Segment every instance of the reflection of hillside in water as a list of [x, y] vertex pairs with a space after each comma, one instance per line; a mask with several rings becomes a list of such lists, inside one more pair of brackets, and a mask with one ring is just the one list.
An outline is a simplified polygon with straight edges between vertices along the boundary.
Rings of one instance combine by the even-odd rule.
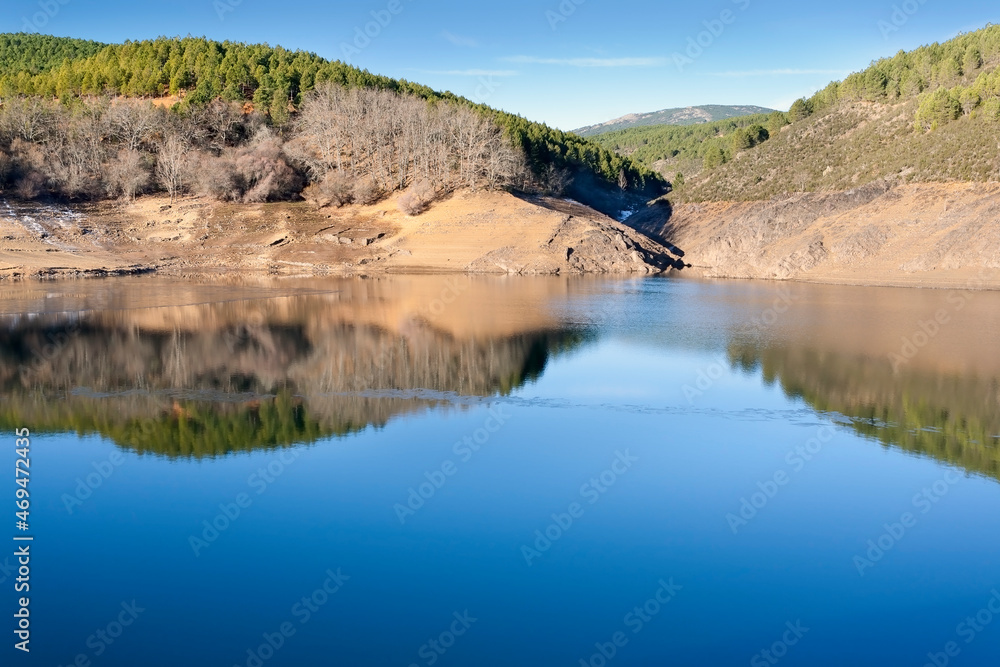
[[[491, 325], [487, 316], [472, 324], [456, 318], [460, 307], [435, 307], [441, 284], [430, 279], [413, 290], [352, 284], [346, 290], [297, 296], [180, 306], [103, 310], [75, 315], [44, 315], [30, 319], [9, 317], [0, 330], [0, 418], [5, 428], [32, 424], [33, 430], [99, 433], [133, 449], [169, 455], [200, 456], [310, 441], [385, 424], [392, 416], [437, 405], [438, 391], [482, 398], [507, 392], [540, 375], [552, 353], [579, 344], [582, 338], [543, 319]], [[482, 298], [473, 287], [462, 290], [462, 298]], [[504, 310], [504, 298], [491, 294], [499, 309]]]
[[1000, 479], [1000, 378], [995, 374], [973, 375], [944, 370], [927, 365], [903, 365], [895, 371], [888, 357], [857, 356], [815, 347], [785, 345], [761, 347], [744, 343], [733, 343], [729, 350], [730, 362], [747, 370], [759, 370], [767, 382], [778, 382], [787, 395], [803, 399], [816, 410], [837, 412], [850, 418], [854, 430], [885, 445], [934, 458], [979, 473]]

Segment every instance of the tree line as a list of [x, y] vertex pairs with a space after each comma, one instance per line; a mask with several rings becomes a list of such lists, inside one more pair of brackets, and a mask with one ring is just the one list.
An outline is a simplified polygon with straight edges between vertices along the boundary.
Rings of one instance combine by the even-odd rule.
[[634, 127], [595, 135], [591, 138], [606, 148], [628, 156], [647, 165], [663, 161], [680, 165], [696, 163], [710, 169], [731, 160], [735, 154], [764, 142], [789, 122], [785, 113], [774, 112], [769, 114], [754, 114], [694, 125], [659, 125]]
[[811, 97], [797, 100], [789, 111], [789, 121], [795, 122], [844, 102], [872, 102], [893, 104], [916, 98], [920, 104], [913, 120], [917, 130], [928, 130], [966, 115], [978, 112], [993, 120], [1000, 120], [1000, 76], [996, 69], [1000, 59], [1000, 26], [989, 25], [980, 30], [963, 34], [944, 43], [935, 43], [873, 62], [869, 68], [850, 75], [841, 82], [834, 82]]
[[438, 192], [454, 189], [545, 188], [546, 184], [529, 173], [523, 156], [504, 136], [500, 126], [469, 108], [446, 102], [431, 102], [389, 91], [324, 84], [306, 95], [293, 121], [276, 130], [264, 115], [220, 98], [178, 114], [141, 99], [97, 97], [77, 98], [71, 105], [38, 97], [14, 98], [0, 106], [0, 187], [11, 188], [21, 198], [58, 195], [69, 199], [134, 198], [141, 193], [160, 190], [173, 197], [184, 192], [200, 193], [221, 200], [259, 202], [305, 196], [338, 205], [354, 201], [369, 204], [392, 192], [420, 184], [422, 200], [412, 206], [416, 211]]
[[[383, 91], [448, 108], [466, 108], [501, 129], [507, 143], [523, 154], [524, 164], [538, 182], [594, 184], [607, 190], [622, 190], [650, 198], [666, 192], [667, 184], [661, 176], [629, 158], [614, 153], [593, 142], [448, 93], [440, 93], [422, 85], [373, 74], [337, 61], [328, 61], [312, 53], [262, 45], [212, 41], [202, 38], [167, 38], [107, 45], [39, 35], [0, 35], [0, 99], [9, 101], [20, 96], [59, 100], [64, 106], [73, 106], [76, 100], [119, 97], [157, 99], [172, 96], [174, 113], [184, 118], [219, 100], [244, 105], [278, 135], [298, 125], [297, 116], [304, 110], [313, 91], [334, 87]], [[572, 194], [586, 199], [588, 193], [582, 187]]]

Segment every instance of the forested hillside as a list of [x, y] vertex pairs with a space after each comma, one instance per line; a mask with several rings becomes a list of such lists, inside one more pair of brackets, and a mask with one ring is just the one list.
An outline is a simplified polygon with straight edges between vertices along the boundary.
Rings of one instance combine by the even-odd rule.
[[66, 60], [74, 60], [88, 57], [102, 50], [107, 45], [94, 41], [66, 38], [59, 38], [20, 33], [22, 34], [0, 34], [0, 74], [26, 73], [32, 75], [40, 73], [60, 65]]
[[[668, 188], [661, 176], [588, 140], [407, 81], [380, 76], [303, 51], [194, 38], [169, 38], [113, 45], [36, 35], [0, 35], [0, 187], [15, 187], [22, 196], [50, 193], [72, 197], [133, 196], [148, 189], [195, 188], [190, 152], [202, 166], [220, 158], [233, 164], [231, 184], [199, 187], [244, 197], [267, 180], [266, 198], [294, 197], [306, 182], [322, 187], [338, 200], [347, 186], [372, 197], [423, 182], [423, 192], [468, 184], [535, 189], [571, 195], [611, 209], [608, 197], [655, 197]], [[453, 151], [478, 152], [475, 168], [468, 161], [431, 168], [429, 154]], [[325, 101], [326, 126], [306, 110], [316, 98]], [[149, 101], [170, 100], [170, 116], [159, 115]], [[498, 134], [513, 154], [491, 148]], [[97, 163], [96, 182], [82, 182]], [[316, 165], [330, 159], [336, 165], [332, 170]], [[135, 184], [115, 183], [133, 173]], [[330, 131], [318, 140], [315, 131], [322, 126]], [[266, 161], [272, 166], [248, 175]], [[504, 162], [483, 166], [479, 160]], [[483, 169], [494, 173], [481, 180]]]
[[1000, 26], [991, 25], [981, 30], [964, 34], [942, 44], [936, 43], [908, 52], [901, 51], [894, 56], [877, 61], [864, 71], [850, 75], [842, 82], [834, 82], [810, 98], [796, 102], [789, 113], [796, 119], [823, 111], [843, 102], [872, 102], [889, 103], [918, 98], [920, 105], [915, 122], [927, 130], [935, 121], [941, 124], [955, 120], [982, 107], [985, 115], [996, 118], [1000, 112], [1000, 74], [996, 69], [1000, 61]]
[[[683, 174], [699, 171], [705, 163], [709, 168], [726, 162], [735, 152], [766, 140], [772, 134], [788, 123], [785, 113], [773, 112], [769, 114], [754, 114], [695, 125], [660, 125], [636, 127], [603, 133], [593, 136], [593, 140], [608, 149], [629, 157], [658, 170], [676, 180], [683, 180]], [[677, 179], [676, 173], [682, 174], [681, 179]]]
[[884, 178], [906, 181], [995, 181], [1000, 174], [997, 146], [1000, 139], [1000, 26], [990, 26], [943, 43], [936, 43], [874, 62], [870, 67], [793, 104], [790, 111], [690, 128], [659, 126], [605, 134], [594, 138], [605, 147], [631, 156], [673, 178], [680, 198], [691, 200], [764, 199], [796, 192], [844, 190]]

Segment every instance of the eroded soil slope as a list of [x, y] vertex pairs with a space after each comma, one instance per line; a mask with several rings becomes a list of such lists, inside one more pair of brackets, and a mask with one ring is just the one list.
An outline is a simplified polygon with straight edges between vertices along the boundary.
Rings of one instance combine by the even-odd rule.
[[317, 207], [308, 203], [226, 204], [190, 196], [171, 203], [164, 197], [148, 197], [127, 205], [107, 204], [75, 208], [0, 200], [0, 276], [93, 275], [148, 271], [183, 275], [219, 271], [322, 274], [391, 271], [439, 271], [534, 274], [599, 273], [656, 273], [671, 266], [675, 260], [665, 248], [629, 227], [584, 206], [566, 200], [519, 198], [507, 193], [457, 193], [416, 217], [400, 213], [394, 197], [373, 206]]
[[662, 241], [674, 244], [684, 255], [684, 261], [692, 265], [686, 272], [708, 277], [795, 279], [838, 283], [938, 287], [1000, 288], [1000, 184], [914, 184], [894, 186], [881, 182], [840, 193], [806, 193], [764, 202], [718, 202], [681, 204], [671, 209], [667, 204], [654, 205], [630, 218], [628, 223]]

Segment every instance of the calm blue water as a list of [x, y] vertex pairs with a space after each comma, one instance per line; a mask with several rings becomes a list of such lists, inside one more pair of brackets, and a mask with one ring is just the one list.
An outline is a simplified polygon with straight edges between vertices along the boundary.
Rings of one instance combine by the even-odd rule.
[[[2, 419], [8, 435], [4, 470], [12, 469], [13, 427], [31, 428], [32, 637], [30, 658], [6, 646], [4, 664], [183, 665], [925, 665], [996, 665], [1000, 645], [1000, 583], [998, 294], [975, 294], [958, 310], [948, 292], [665, 280], [472, 279], [450, 289], [442, 277], [198, 287], [148, 279], [8, 287], [3, 295]], [[893, 366], [893, 356], [939, 308], [953, 316], [911, 356]], [[14, 609], [13, 576], [2, 571], [5, 609]]]

